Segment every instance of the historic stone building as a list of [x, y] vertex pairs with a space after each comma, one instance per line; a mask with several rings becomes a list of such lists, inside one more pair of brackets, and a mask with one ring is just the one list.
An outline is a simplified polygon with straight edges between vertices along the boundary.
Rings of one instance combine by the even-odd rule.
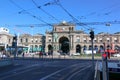
[[[18, 48], [24, 48], [24, 51], [27, 52], [27, 51], [32, 52], [44, 51], [45, 43], [45, 36], [41, 34], [29, 35], [31, 34], [20, 34], [22, 35], [17, 35], [17, 44]], [[12, 46], [13, 38], [15, 35], [10, 34], [8, 30], [8, 32], [5, 31], [8, 29], [4, 28], [3, 27], [2, 31], [0, 27], [0, 51], [7, 50], [12, 50], [13, 47]]]
[[[53, 54], [57, 53], [59, 52], [68, 54], [75, 53], [83, 53], [85, 49], [86, 50], [91, 50], [91, 40], [89, 36], [90, 35], [86, 33], [82, 30], [75, 30], [75, 26], [76, 25], [65, 22], [61, 22], [63, 23], [53, 25], [53, 30], [51, 31], [46, 31], [46, 35], [45, 36], [41, 34], [29, 35], [31, 34], [22, 34], [18, 36], [17, 41], [18, 47], [28, 47], [29, 49], [30, 52], [44, 51], [45, 52], [53, 52]], [[103, 50], [104, 46], [103, 43], [105, 43], [106, 48], [109, 47], [109, 48], [114, 50], [116, 49], [120, 50], [120, 33], [119, 32], [112, 34], [104, 33], [100, 33], [95, 35], [94, 42], [94, 50], [99, 51]], [[4, 29], [0, 30], [0, 51], [7, 48], [12, 46], [13, 38], [14, 35], [10, 34], [7, 29], [3, 28]], [[28, 51], [28, 49], [26, 50], [23, 51]]]
[[23, 34], [19, 36], [18, 37], [18, 46], [21, 46], [30, 48], [29, 51], [32, 52], [44, 51], [45, 43], [45, 36], [44, 36], [41, 34], [36, 34], [32, 36], [33, 35], [27, 34]]
[[7, 46], [11, 46], [12, 44], [12, 37], [13, 35], [3, 32], [0, 32], [0, 51], [5, 49]]
[[[75, 53], [83, 53], [84, 50], [91, 50], [91, 40], [89, 36], [90, 35], [86, 33], [82, 30], [75, 30], [75, 26], [76, 25], [72, 24], [66, 22], [62, 22], [62, 23], [54, 25], [53, 27], [53, 31], [46, 31], [46, 36], [45, 51], [48, 52], [53, 52], [53, 54], [60, 52], [68, 54]], [[103, 50], [104, 46], [103, 48], [104, 45], [102, 44], [105, 43], [107, 49], [107, 47], [110, 47], [112, 49], [118, 49], [120, 45], [120, 33], [111, 34], [105, 33], [100, 33], [96, 35], [95, 34], [94, 43], [94, 50], [98, 51]]]

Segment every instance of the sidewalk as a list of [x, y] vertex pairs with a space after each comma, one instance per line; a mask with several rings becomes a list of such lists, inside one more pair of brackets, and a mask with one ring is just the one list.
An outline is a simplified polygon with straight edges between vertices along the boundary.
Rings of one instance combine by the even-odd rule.
[[[36, 55], [32, 56], [34, 55], [30, 55], [28, 56], [24, 56], [24, 58], [47, 58], [60, 59], [92, 59], [92, 56], [74, 56], [64, 55], [66, 56], [62, 55], [57, 55], [51, 56], [53, 55], [48, 56], [50, 55], [46, 56], [45, 55], [40, 57], [38, 56], [40, 55]], [[109, 60], [120, 60], [120, 57], [110, 57], [112, 58], [108, 59]], [[96, 56], [98, 57], [94, 56], [94, 59], [101, 60], [102, 60], [102, 57], [100, 57]], [[18, 57], [22, 58], [22, 55], [18, 55]], [[11, 57], [13, 57], [12, 55]]]

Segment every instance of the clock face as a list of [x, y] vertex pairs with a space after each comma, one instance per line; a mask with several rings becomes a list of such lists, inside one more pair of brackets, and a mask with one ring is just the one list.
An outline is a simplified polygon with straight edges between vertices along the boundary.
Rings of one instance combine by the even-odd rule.
[[65, 30], [64, 26], [62, 29]]

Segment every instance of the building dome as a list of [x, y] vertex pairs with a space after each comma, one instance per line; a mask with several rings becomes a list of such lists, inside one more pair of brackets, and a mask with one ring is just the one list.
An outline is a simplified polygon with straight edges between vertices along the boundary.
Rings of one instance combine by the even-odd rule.
[[9, 29], [2, 27], [0, 27], [0, 34], [2, 32], [9, 33]]

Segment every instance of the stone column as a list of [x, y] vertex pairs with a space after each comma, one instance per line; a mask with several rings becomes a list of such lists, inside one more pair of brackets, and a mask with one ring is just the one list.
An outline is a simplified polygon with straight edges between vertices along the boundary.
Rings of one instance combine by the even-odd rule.
[[75, 37], [74, 39], [74, 35], [72, 35], [72, 53], [75, 53], [76, 51], [76, 46], [75, 45], [77, 44], [74, 43]]
[[69, 47], [71, 51], [72, 48], [72, 39], [71, 35], [69, 35], [70, 40], [69, 43]]
[[71, 34], [71, 49], [73, 49], [73, 36]]
[[71, 35], [69, 33], [69, 54], [71, 54]]

